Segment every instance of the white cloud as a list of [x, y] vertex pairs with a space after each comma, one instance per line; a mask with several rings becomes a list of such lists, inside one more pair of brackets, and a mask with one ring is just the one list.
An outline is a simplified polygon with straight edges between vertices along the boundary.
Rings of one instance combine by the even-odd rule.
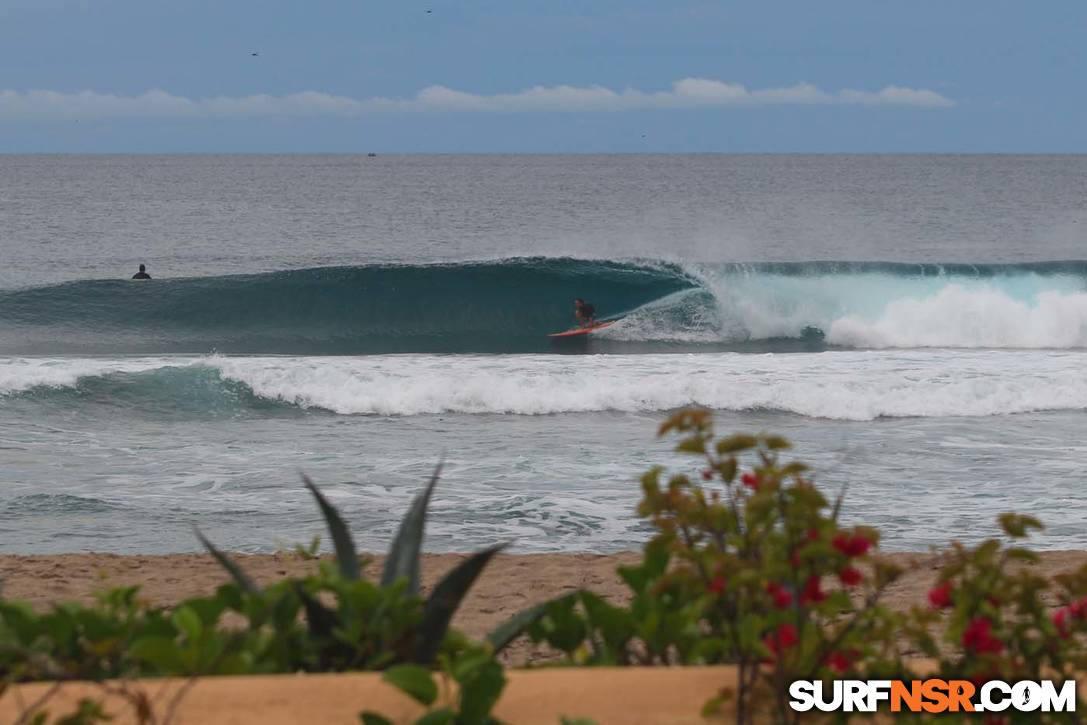
[[186, 98], [155, 89], [134, 97], [88, 91], [69, 93], [42, 90], [24, 91], [0, 91], [0, 120], [39, 119], [291, 117], [306, 116], [357, 116], [374, 113], [409, 112], [608, 112], [651, 109], [703, 109], [781, 105], [837, 105], [942, 107], [953, 106], [955, 102], [933, 91], [889, 85], [877, 91], [842, 90], [830, 93], [810, 84], [751, 90], [742, 85], [704, 78], [687, 78], [674, 82], [669, 90], [645, 91], [630, 88], [618, 91], [602, 86], [536, 86], [514, 93], [486, 95], [469, 93], [438, 85], [427, 87], [408, 99], [375, 98], [359, 99], [313, 91], [277, 96], [262, 94], [234, 97]]

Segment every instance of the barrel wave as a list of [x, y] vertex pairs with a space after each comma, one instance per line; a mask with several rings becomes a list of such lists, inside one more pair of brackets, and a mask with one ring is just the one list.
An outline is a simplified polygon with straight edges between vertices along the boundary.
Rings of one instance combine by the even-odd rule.
[[[759, 352], [840, 348], [1087, 348], [1087, 261], [1004, 265], [921, 265], [857, 262], [821, 262], [764, 264], [609, 261], [562, 258], [516, 258], [482, 262], [313, 268], [250, 275], [157, 280], [146, 282], [91, 280], [0, 292], [0, 355], [205, 353], [314, 355], [396, 353], [660, 352], [722, 349]], [[587, 338], [555, 342], [546, 334], [572, 326], [572, 298], [580, 296], [594, 302], [602, 319], [620, 318], [615, 326]]]

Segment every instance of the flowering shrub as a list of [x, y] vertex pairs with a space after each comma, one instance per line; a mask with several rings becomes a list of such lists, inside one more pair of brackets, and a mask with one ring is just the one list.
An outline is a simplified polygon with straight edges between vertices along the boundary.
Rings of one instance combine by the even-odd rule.
[[831, 505], [815, 487], [801, 463], [782, 463], [778, 456], [789, 444], [779, 436], [737, 436], [715, 439], [709, 412], [687, 409], [667, 420], [659, 432], [680, 434], [677, 450], [700, 457], [700, 476], [674, 475], [666, 478], [659, 467], [642, 477], [643, 497], [637, 512], [655, 528], [640, 565], [619, 570], [633, 597], [628, 608], [616, 607], [587, 592], [550, 605], [548, 613], [528, 630], [533, 637], [565, 651], [574, 662], [609, 664], [736, 664], [739, 676], [737, 692], [723, 692], [706, 706], [713, 711], [726, 697], [735, 699], [738, 723], [768, 716], [787, 722], [799, 717], [789, 709], [787, 688], [792, 680], [901, 672], [894, 651], [895, 617], [878, 603], [881, 593], [900, 571], [873, 556], [879, 533], [865, 527], [845, 528], [838, 523], [839, 504]]
[[[927, 607], [915, 608], [905, 628], [922, 653], [937, 661], [938, 677], [968, 679], [978, 686], [989, 680], [1068, 680], [1087, 670], [1087, 649], [1084, 645], [1087, 628], [1087, 566], [1051, 580], [1032, 571], [1037, 555], [1017, 544], [1007, 545], [993, 538], [971, 549], [956, 542], [944, 554], [937, 584], [928, 592]], [[1030, 531], [1043, 529], [1041, 523], [1032, 517], [1005, 513], [998, 519], [1004, 534], [1014, 542], [1027, 538]], [[1068, 713], [1029, 713], [1030, 722], [1068, 722]], [[1059, 604], [1052, 610], [1048, 602]]]

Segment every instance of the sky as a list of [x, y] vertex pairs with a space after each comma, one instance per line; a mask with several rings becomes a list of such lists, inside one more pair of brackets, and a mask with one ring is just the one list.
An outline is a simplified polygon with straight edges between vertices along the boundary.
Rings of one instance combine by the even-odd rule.
[[572, 0], [468, 2], [424, 0], [0, 0], [0, 153], [104, 152], [607, 153], [617, 152], [834, 153], [1087, 153], [1087, 3], [1082, 0], [766, 0], [738, 2]]

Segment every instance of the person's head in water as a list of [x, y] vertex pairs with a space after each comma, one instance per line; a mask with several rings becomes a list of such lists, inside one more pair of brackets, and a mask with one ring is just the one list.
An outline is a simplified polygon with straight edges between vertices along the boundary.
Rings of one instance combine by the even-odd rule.
[[151, 279], [150, 275], [146, 271], [146, 266], [143, 264], [139, 264], [139, 271], [134, 275], [133, 275], [132, 279], [142, 280]]
[[144, 264], [139, 264], [138, 272], [145, 272], [146, 270], [146, 268]]

